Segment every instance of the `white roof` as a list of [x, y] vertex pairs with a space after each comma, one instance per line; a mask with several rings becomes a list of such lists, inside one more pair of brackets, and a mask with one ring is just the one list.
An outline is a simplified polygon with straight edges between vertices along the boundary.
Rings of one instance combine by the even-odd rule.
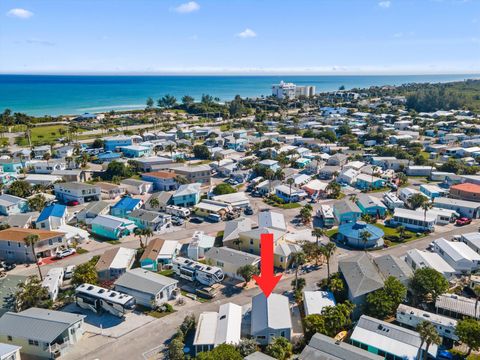
[[362, 173], [357, 176], [357, 180], [361, 180], [366, 182], [369, 183], [373, 183], [377, 181], [383, 181], [383, 179], [373, 176], [366, 174], [365, 174]]
[[202, 210], [212, 211], [213, 212], [217, 212], [228, 208], [228, 205], [224, 204], [224, 205], [217, 204], [213, 204], [209, 202], [205, 202], [203, 201], [194, 206], [196, 207], [195, 208]]
[[427, 211], [426, 217], [424, 213], [413, 210], [401, 208], [395, 208], [394, 212], [394, 216], [398, 216], [404, 218], [408, 218], [414, 220], [424, 221], [425, 220], [428, 222], [432, 222], [436, 221], [437, 216], [435, 214], [429, 213]]
[[88, 239], [90, 235], [89, 232], [80, 228], [66, 224], [62, 224], [56, 229], [55, 230], [57, 231], [64, 232], [67, 239], [72, 239], [70, 238], [78, 237], [81, 239]]
[[304, 303], [305, 315], [307, 316], [313, 314], [321, 314], [324, 307], [331, 306], [335, 306], [336, 304], [335, 299], [332, 293], [327, 291], [304, 291], [303, 295]]
[[117, 269], [123, 269], [128, 268], [130, 263], [132, 259], [135, 255], [136, 251], [135, 249], [126, 248], [124, 247], [120, 247], [111, 263], [110, 268]]
[[178, 241], [174, 240], [164, 240], [163, 246], [161, 248], [158, 253], [157, 259], [167, 258], [170, 259], [175, 252], [179, 244]]
[[248, 202], [249, 204], [249, 199], [245, 193], [246, 192], [237, 192], [235, 193], [220, 195], [212, 197], [213, 200], [217, 201], [226, 202], [224, 203], [235, 205], [233, 204], [244, 202]]
[[306, 188], [310, 189], [314, 191], [325, 191], [328, 185], [328, 184], [317, 179], [314, 179], [303, 186], [304, 190]]
[[193, 345], [217, 345], [225, 343], [230, 344], [238, 344], [240, 340], [241, 336], [242, 306], [231, 303], [227, 303], [220, 306], [219, 312], [204, 312], [200, 314], [193, 343]]
[[465, 259], [472, 261], [476, 261], [480, 262], [480, 254], [478, 254], [466, 244], [462, 242], [457, 242], [447, 241], [445, 238], [441, 238], [434, 241], [435, 244], [450, 257], [455, 261], [459, 261]]
[[[362, 315], [351, 336], [351, 339], [376, 348], [405, 359], [412, 360], [416, 359], [417, 353], [422, 340], [417, 332], [363, 315]], [[429, 352], [434, 358], [437, 352], [437, 346], [432, 344], [429, 349]]]
[[451, 274], [455, 273], [455, 269], [452, 268], [441, 256], [436, 253], [426, 251], [422, 251], [417, 249], [410, 249], [407, 253], [412, 259], [416, 264], [422, 268], [426, 267], [435, 269], [441, 273], [446, 274]]
[[265, 330], [266, 329], [292, 329], [292, 323], [290, 313], [289, 302], [287, 297], [279, 294], [272, 293], [267, 299], [263, 293], [261, 293], [252, 298], [252, 321], [251, 325], [252, 335]]
[[281, 213], [270, 211], [263, 211], [258, 213], [258, 226], [261, 227], [273, 228], [282, 230], [286, 231], [287, 230], [287, 226], [285, 220], [284, 215]]

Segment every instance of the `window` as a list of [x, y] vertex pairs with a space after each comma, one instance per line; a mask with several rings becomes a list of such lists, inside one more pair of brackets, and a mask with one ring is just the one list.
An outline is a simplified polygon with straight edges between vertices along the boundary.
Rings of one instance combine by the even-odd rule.
[[39, 344], [40, 343], [36, 340], [29, 339], [28, 341], [30, 346], [31, 345], [38, 346]]
[[8, 335], [7, 338], [8, 341], [12, 341], [13, 339], [11, 335]]

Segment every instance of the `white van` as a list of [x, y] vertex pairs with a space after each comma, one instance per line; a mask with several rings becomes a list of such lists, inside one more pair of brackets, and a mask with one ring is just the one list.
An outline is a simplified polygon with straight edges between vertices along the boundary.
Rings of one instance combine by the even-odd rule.
[[71, 266], [67, 266], [64, 271], [64, 280], [70, 279], [74, 276], [73, 275], [75, 269], [75, 265], [69, 265]]

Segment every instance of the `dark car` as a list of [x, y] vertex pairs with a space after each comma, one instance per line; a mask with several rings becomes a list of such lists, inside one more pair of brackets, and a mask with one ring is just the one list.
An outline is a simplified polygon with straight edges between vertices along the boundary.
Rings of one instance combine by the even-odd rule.
[[252, 215], [254, 214], [253, 210], [250, 206], [246, 208], [245, 209], [244, 211], [245, 215]]
[[190, 220], [190, 222], [196, 224], [200, 224], [204, 222], [204, 219], [203, 219], [199, 217], [192, 217]]

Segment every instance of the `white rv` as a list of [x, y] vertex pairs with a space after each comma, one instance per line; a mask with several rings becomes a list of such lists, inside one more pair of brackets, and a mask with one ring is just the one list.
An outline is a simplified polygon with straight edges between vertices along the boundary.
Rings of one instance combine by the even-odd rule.
[[224, 278], [224, 274], [222, 270], [218, 267], [206, 265], [186, 258], [181, 257], [177, 257], [172, 261], [173, 269], [178, 276], [182, 278], [193, 282], [197, 281], [203, 285], [210, 286], [216, 283], [220, 283]]
[[168, 214], [183, 218], [186, 218], [191, 215], [189, 214], [191, 213], [190, 210], [179, 206], [171, 205], [167, 205], [166, 208], [165, 212]]

